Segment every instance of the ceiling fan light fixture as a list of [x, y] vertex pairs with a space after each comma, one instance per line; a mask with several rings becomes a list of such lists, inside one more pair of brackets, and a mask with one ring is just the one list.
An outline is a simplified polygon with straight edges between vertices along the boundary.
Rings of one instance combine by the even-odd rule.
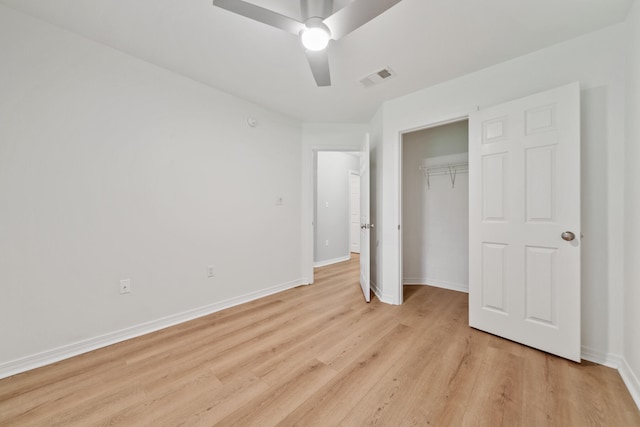
[[314, 51], [319, 51], [324, 50], [327, 46], [331, 37], [329, 29], [320, 21], [314, 19], [310, 19], [305, 24], [306, 28], [301, 31], [301, 40], [304, 47], [309, 50]]
[[[315, 81], [318, 87], [331, 86], [329, 59], [327, 48], [331, 38], [336, 41], [370, 21], [401, 1], [402, 0], [349, 0], [348, 4], [343, 4], [335, 10], [334, 0], [299, 0], [301, 21], [281, 14], [269, 9], [253, 4], [253, 0], [213, 0], [213, 5], [269, 26], [280, 29], [299, 37], [305, 49], [305, 54]], [[389, 76], [378, 76], [383, 79]], [[341, 4], [346, 0], [340, 0]]]

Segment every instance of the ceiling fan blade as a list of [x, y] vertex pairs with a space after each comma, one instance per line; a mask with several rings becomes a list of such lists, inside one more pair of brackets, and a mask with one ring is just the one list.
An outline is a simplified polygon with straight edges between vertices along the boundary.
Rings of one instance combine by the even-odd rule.
[[402, 0], [356, 0], [354, 1], [325, 19], [323, 23], [330, 29], [332, 38], [337, 40], [358, 28], [384, 12]]
[[321, 51], [314, 51], [306, 50], [306, 55], [311, 68], [312, 73], [317, 84], [317, 86], [322, 87], [330, 86], [331, 82], [329, 64], [327, 48]]
[[286, 31], [298, 36], [301, 30], [305, 28], [304, 24], [293, 19], [275, 12], [241, 0], [214, 0], [213, 5], [257, 21]]

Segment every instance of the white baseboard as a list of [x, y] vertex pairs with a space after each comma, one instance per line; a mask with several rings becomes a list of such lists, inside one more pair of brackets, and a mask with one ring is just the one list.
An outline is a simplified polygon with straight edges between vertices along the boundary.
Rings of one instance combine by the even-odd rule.
[[615, 369], [619, 369], [622, 359], [619, 355], [617, 355], [610, 353], [604, 353], [600, 351], [590, 347], [586, 346], [581, 346], [581, 359], [591, 362], [606, 366]]
[[403, 279], [403, 285], [426, 285], [441, 288], [462, 292], [467, 293], [469, 292], [468, 285], [454, 283], [431, 279], [422, 277], [423, 278], [419, 278], [407, 277]]
[[317, 262], [314, 262], [314, 268], [322, 267], [330, 265], [341, 262], [347, 261], [351, 259], [350, 253], [349, 255], [341, 257], [331, 259]]
[[[107, 346], [166, 328], [217, 312], [225, 309], [302, 285], [308, 284], [308, 280], [300, 279], [258, 291], [155, 320], [96, 337], [81, 341], [15, 360], [0, 364], [0, 379], [44, 366]], [[586, 346], [582, 346], [581, 353], [581, 358], [588, 361], [617, 369], [636, 404], [640, 409], [640, 381], [624, 358], [610, 353], [604, 353]], [[371, 289], [381, 302], [393, 305], [393, 298], [385, 295], [375, 282], [371, 281]], [[407, 282], [412, 279], [406, 278], [404, 284], [412, 284]]]
[[618, 370], [626, 386], [639, 409], [640, 409], [640, 381], [637, 375], [633, 371], [624, 358], [621, 361], [620, 366]]
[[392, 297], [384, 294], [382, 291], [374, 281], [370, 281], [370, 285], [371, 289], [378, 299], [382, 302], [387, 304], [394, 305], [394, 302]]
[[629, 365], [624, 357], [610, 353], [605, 353], [586, 346], [582, 346], [581, 351], [581, 358], [584, 360], [602, 365], [618, 370], [618, 371], [631, 395], [640, 410], [640, 381]]
[[56, 348], [8, 362], [0, 364], [0, 379], [57, 362], [66, 359], [104, 347], [153, 332], [217, 312], [244, 303], [308, 283], [302, 279], [297, 280], [275, 286], [194, 309], [130, 327], [117, 331]]

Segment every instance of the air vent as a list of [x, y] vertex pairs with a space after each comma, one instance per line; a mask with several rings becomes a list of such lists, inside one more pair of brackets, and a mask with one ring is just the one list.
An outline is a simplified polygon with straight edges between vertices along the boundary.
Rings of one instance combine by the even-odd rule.
[[360, 82], [365, 88], [371, 87], [391, 78], [395, 76], [395, 73], [388, 67], [375, 72], [360, 80]]

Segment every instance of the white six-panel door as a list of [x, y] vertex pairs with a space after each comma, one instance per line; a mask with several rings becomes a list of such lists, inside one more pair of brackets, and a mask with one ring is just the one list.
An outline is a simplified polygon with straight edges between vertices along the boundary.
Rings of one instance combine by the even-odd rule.
[[370, 303], [370, 230], [372, 226], [370, 223], [370, 194], [369, 149], [369, 135], [366, 134], [363, 141], [360, 154], [360, 249], [360, 284], [366, 301]]
[[580, 360], [580, 101], [579, 85], [575, 83], [566, 86], [479, 111], [470, 115], [469, 166], [470, 220], [469, 322], [472, 327], [576, 361]]

